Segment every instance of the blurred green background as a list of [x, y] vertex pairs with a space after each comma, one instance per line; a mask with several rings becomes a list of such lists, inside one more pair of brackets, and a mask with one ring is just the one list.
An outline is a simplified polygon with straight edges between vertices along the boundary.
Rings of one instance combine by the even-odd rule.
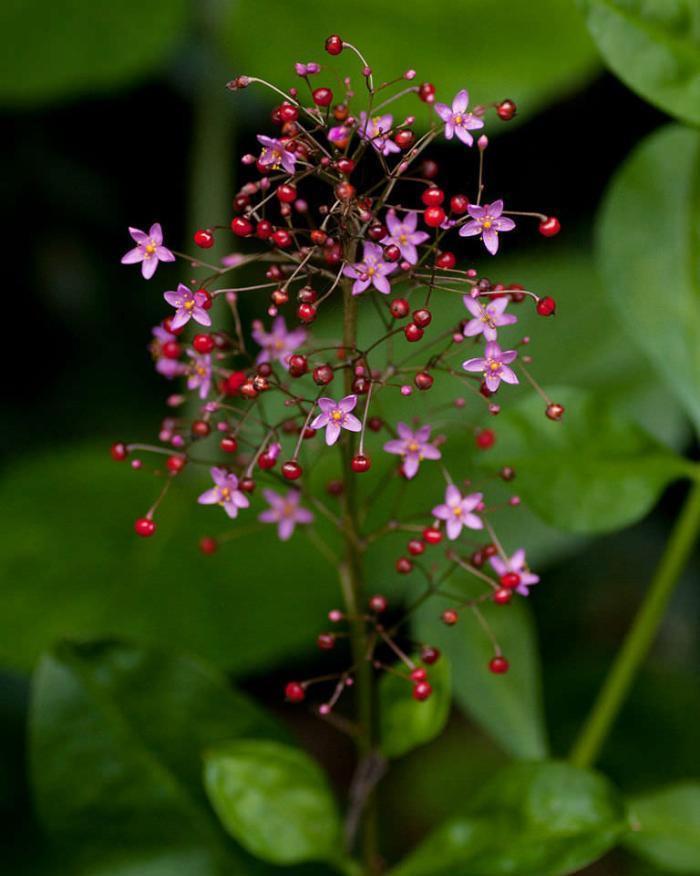
[[[206, 658], [273, 711], [326, 765], [340, 788], [351, 770], [349, 745], [333, 728], [280, 704], [283, 680], [312, 673], [321, 665], [313, 641], [338, 597], [333, 571], [301, 537], [273, 552], [234, 545], [207, 559], [197, 553], [197, 538], [218, 528], [191, 503], [201, 480], [188, 473], [162, 515], [158, 538], [145, 544], [132, 538], [131, 521], [146, 507], [155, 488], [147, 476], [113, 464], [107, 452], [112, 441], [145, 439], [156, 432], [167, 388], [153, 372], [146, 348], [150, 328], [161, 316], [165, 269], [149, 285], [118, 261], [128, 247], [127, 226], [162, 222], [170, 245], [187, 250], [194, 228], [228, 221], [240, 155], [252, 149], [255, 132], [268, 128], [271, 103], [264, 91], [229, 94], [223, 84], [238, 73], [256, 74], [290, 87], [294, 61], [321, 60], [324, 37], [336, 31], [360, 47], [381, 79], [415, 68], [445, 98], [466, 85], [477, 103], [512, 98], [520, 109], [515, 121], [494, 129], [487, 180], [515, 207], [559, 215], [564, 231], [552, 242], [524, 232], [508, 240], [503, 258], [482, 267], [493, 279], [526, 284], [558, 300], [556, 325], [529, 322], [536, 372], [546, 385], [585, 389], [680, 454], [697, 460], [698, 448], [685, 413], [627, 334], [595, 267], [593, 251], [599, 204], [614, 172], [641, 140], [669, 120], [605, 71], [580, 15], [569, 0], [514, 0], [497, 6], [472, 1], [356, 3], [348, 4], [165, 0], [104, 2], [6, 0], [0, 16], [5, 56], [0, 86], [3, 126], [3, 201], [8, 219], [10, 325], [3, 412], [0, 500], [0, 809], [7, 842], [3, 872], [20, 873], [38, 839], [28, 777], [26, 732], [31, 673], [42, 653], [64, 639], [83, 641], [114, 637]], [[663, 479], [600, 533], [562, 533], [535, 502], [506, 529], [511, 545], [526, 544], [543, 581], [531, 600], [542, 669], [543, 698], [552, 753], [564, 756], [631, 619], [676, 516], [686, 488]], [[676, 593], [653, 652], [606, 748], [601, 765], [628, 793], [698, 773], [699, 564], [697, 555]], [[386, 855], [398, 857], [455, 807], [506, 754], [485, 732], [476, 707], [470, 718], [455, 710], [445, 736], [401, 760], [381, 788], [385, 821], [402, 826], [388, 835]], [[374, 557], [370, 577], [397, 601], [411, 585], [393, 575], [390, 554]], [[459, 149], [443, 143], [434, 150], [445, 184], [457, 189], [464, 176]], [[590, 874], [653, 874], [619, 852], [590, 868]], [[423, 125], [427, 108], [409, 106]], [[248, 319], [265, 307], [249, 305]]]

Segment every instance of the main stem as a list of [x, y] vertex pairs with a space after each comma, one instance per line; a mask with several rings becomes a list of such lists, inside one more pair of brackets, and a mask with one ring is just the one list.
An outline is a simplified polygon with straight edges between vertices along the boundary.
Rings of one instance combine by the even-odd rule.
[[573, 748], [570, 759], [573, 764], [580, 767], [587, 767], [595, 762], [633, 682], [635, 676], [646, 656], [655, 637], [674, 587], [688, 560], [700, 532], [700, 482], [695, 482], [691, 488], [648, 591], [586, 722]]
[[[365, 591], [363, 577], [362, 558], [359, 547], [359, 526], [355, 485], [356, 479], [348, 474], [355, 446], [355, 437], [353, 433], [347, 433], [342, 447], [344, 472], [343, 513], [345, 555], [339, 571], [346, 612], [349, 618], [352, 651], [355, 668], [355, 691], [359, 729], [356, 742], [360, 761], [370, 757], [374, 749], [375, 734], [373, 670], [368, 658], [369, 643], [365, 623], [361, 617], [365, 612]], [[364, 803], [360, 824], [363, 857], [366, 873], [375, 872], [378, 855], [376, 810], [374, 795], [370, 791]], [[352, 294], [352, 285], [350, 281], [343, 281], [343, 343], [346, 350], [352, 350], [356, 347], [357, 325], [357, 300]], [[345, 372], [345, 394], [352, 394], [353, 372], [350, 367]]]

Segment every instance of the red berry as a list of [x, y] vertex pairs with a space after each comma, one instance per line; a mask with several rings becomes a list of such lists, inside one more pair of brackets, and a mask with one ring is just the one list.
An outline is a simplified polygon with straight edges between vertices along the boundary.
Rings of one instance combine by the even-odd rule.
[[410, 308], [409, 302], [403, 298], [397, 298], [390, 301], [389, 306], [390, 311], [393, 317], [397, 319], [405, 318], [408, 315]]
[[201, 420], [194, 420], [191, 425], [191, 431], [194, 436], [201, 438], [208, 436], [210, 432], [210, 427], [207, 421]]
[[239, 480], [239, 486], [242, 491], [250, 494], [254, 492], [256, 484], [253, 478], [249, 477], [245, 477]]
[[439, 168], [438, 163], [431, 159], [425, 159], [420, 166], [420, 174], [423, 178], [431, 180], [438, 176]]
[[274, 467], [276, 462], [276, 458], [267, 452], [264, 452], [259, 455], [257, 459], [257, 463], [258, 467], [264, 470], [270, 469]]
[[300, 354], [293, 354], [289, 360], [289, 372], [292, 377], [300, 377], [307, 373], [308, 369], [308, 361], [306, 357]]
[[134, 524], [135, 533], [144, 538], [152, 536], [156, 530], [156, 523], [149, 517], [141, 517], [136, 520]]
[[536, 306], [537, 313], [541, 316], [546, 317], [555, 314], [556, 307], [556, 303], [553, 298], [548, 296], [538, 300]]
[[187, 460], [185, 456], [179, 455], [172, 455], [167, 458], [166, 465], [169, 471], [173, 474], [177, 474], [185, 467]]
[[547, 417], [552, 420], [557, 421], [561, 419], [566, 409], [560, 404], [553, 403], [548, 405], [545, 412]]
[[231, 221], [231, 228], [234, 233], [235, 234], [240, 237], [246, 237], [252, 234], [253, 228], [252, 224], [248, 219], [238, 216]]
[[430, 311], [425, 308], [414, 310], [412, 317], [414, 323], [421, 328], [424, 328], [428, 326], [432, 320], [432, 315]]
[[309, 323], [313, 322], [316, 319], [317, 313], [316, 307], [312, 304], [306, 303], [299, 304], [297, 311], [297, 316], [302, 322]]
[[481, 429], [476, 436], [475, 441], [478, 448], [484, 450], [490, 449], [495, 444], [496, 438], [495, 432], [490, 429]]
[[302, 467], [294, 460], [289, 460], [282, 465], [282, 473], [285, 478], [289, 480], [297, 480], [302, 474]]
[[283, 203], [291, 203], [297, 198], [297, 190], [295, 186], [288, 184], [281, 184], [276, 190], [277, 198]]
[[516, 573], [511, 571], [504, 574], [500, 576], [500, 584], [505, 588], [510, 589], [514, 589], [519, 585], [521, 580], [520, 576]]
[[325, 50], [331, 55], [339, 55], [343, 49], [343, 40], [339, 35], [333, 34], [328, 37], [325, 42]]
[[440, 206], [443, 202], [446, 194], [438, 186], [429, 186], [422, 191], [421, 198], [422, 202], [428, 207]]
[[213, 300], [209, 292], [204, 288], [200, 288], [195, 291], [204, 297], [202, 305], [203, 309], [208, 310], [212, 308]]
[[422, 533], [424, 541], [431, 545], [435, 545], [441, 542], [443, 537], [442, 532], [438, 529], [433, 527], [429, 527], [424, 529]]
[[413, 131], [406, 129], [402, 129], [396, 133], [393, 139], [400, 149], [405, 150], [410, 148], [415, 143], [415, 135]]
[[381, 613], [385, 612], [388, 606], [387, 599], [382, 595], [375, 595], [370, 598], [369, 603], [370, 610], [376, 613]]
[[516, 113], [517, 108], [515, 103], [511, 100], [507, 99], [498, 104], [496, 108], [497, 113], [500, 118], [505, 121], [508, 121], [512, 119]]
[[404, 329], [405, 338], [410, 342], [417, 342], [424, 336], [424, 330], [412, 322], [406, 325]]
[[437, 647], [429, 646], [425, 646], [421, 649], [420, 656], [422, 662], [428, 665], [433, 665], [439, 660], [441, 653]]
[[483, 555], [488, 559], [494, 556], [499, 552], [495, 544], [491, 543], [484, 546], [482, 550]]
[[327, 385], [334, 379], [334, 372], [330, 365], [326, 364], [316, 366], [313, 370], [312, 375], [314, 382], [318, 385]]
[[455, 625], [458, 622], [459, 616], [457, 611], [453, 609], [448, 609], [442, 612], [441, 618], [444, 623], [449, 626]]
[[127, 458], [128, 454], [128, 450], [126, 444], [122, 442], [116, 442], [111, 446], [110, 451], [113, 460], [118, 461], [123, 461]]
[[386, 247], [384, 251], [384, 255], [385, 259], [391, 262], [397, 262], [401, 256], [401, 251], [399, 247], [393, 244]]
[[375, 222], [374, 224], [370, 225], [367, 231], [368, 237], [375, 242], [383, 239], [388, 233], [386, 226], [380, 222]]
[[369, 457], [363, 454], [356, 454], [351, 461], [351, 468], [353, 472], [359, 473], [363, 473], [369, 470], [371, 466], [371, 461]]
[[511, 589], [505, 588], [500, 588], [493, 592], [493, 600], [496, 604], [503, 605], [508, 603], [511, 601], [513, 593]]
[[215, 240], [212, 231], [201, 229], [196, 231], [193, 237], [195, 244], [199, 247], [205, 249], [211, 248], [214, 244]]
[[552, 237], [559, 233], [561, 226], [559, 221], [556, 217], [550, 216], [540, 222], [539, 229], [540, 234], [546, 237]]
[[205, 334], [197, 334], [193, 339], [193, 346], [196, 351], [201, 354], [208, 354], [215, 348], [215, 340], [211, 335]]
[[241, 371], [235, 371], [227, 377], [225, 387], [226, 392], [231, 395], [239, 395], [242, 386], [246, 383], [247, 379], [245, 372]]
[[339, 200], [349, 200], [354, 197], [356, 190], [354, 186], [348, 182], [344, 182], [336, 186], [335, 193]]
[[355, 167], [355, 162], [351, 159], [346, 157], [342, 157], [336, 162], [336, 166], [339, 171], [345, 175], [351, 174]]
[[285, 688], [285, 697], [289, 702], [296, 703], [302, 702], [305, 698], [305, 689], [303, 685], [297, 682], [289, 682]]
[[446, 215], [442, 207], [437, 206], [427, 207], [423, 214], [423, 219], [426, 225], [430, 227], [439, 227], [445, 219]]
[[268, 239], [272, 235], [273, 231], [273, 227], [271, 223], [267, 220], [262, 220], [256, 224], [256, 236], [260, 239]]
[[292, 243], [292, 235], [285, 229], [280, 228], [274, 231], [271, 238], [275, 245], [281, 248], [288, 248]]
[[450, 207], [452, 212], [459, 215], [466, 213], [470, 202], [468, 197], [462, 194], [458, 194], [451, 197], [450, 202]]
[[281, 121], [286, 122], [292, 122], [297, 120], [299, 115], [297, 106], [287, 103], [283, 103], [279, 108], [279, 116]]
[[497, 674], [503, 674], [507, 672], [509, 668], [509, 663], [503, 656], [495, 656], [489, 663], [489, 668], [492, 673]]
[[424, 701], [428, 699], [432, 692], [432, 686], [427, 682], [423, 681], [414, 685], [412, 694], [414, 699], [418, 701]]
[[433, 376], [426, 372], [420, 372], [415, 375], [414, 382], [419, 390], [425, 391], [430, 389], [434, 382]]
[[413, 555], [421, 555], [425, 550], [425, 546], [423, 542], [419, 539], [410, 539], [407, 545], [408, 552]]
[[396, 562], [396, 569], [398, 573], [405, 574], [411, 572], [413, 565], [410, 559], [406, 557], [400, 557]]
[[447, 251], [440, 253], [436, 259], [435, 263], [437, 267], [444, 269], [450, 269], [454, 267], [456, 263], [456, 257], [454, 253]]
[[418, 91], [418, 95], [421, 100], [427, 103], [432, 103], [434, 100], [435, 90], [435, 86], [431, 83], [422, 83], [419, 87]]
[[312, 93], [312, 99], [317, 106], [327, 107], [333, 102], [333, 93], [331, 89], [323, 87], [315, 89]]
[[415, 682], [419, 682], [427, 680], [427, 672], [423, 667], [418, 667], [411, 671], [410, 678]]
[[206, 555], [210, 555], [216, 552], [218, 548], [218, 543], [213, 537], [205, 536], [200, 539], [199, 543], [199, 547], [201, 552]]
[[317, 638], [317, 645], [320, 650], [330, 650], [334, 647], [336, 640], [335, 636], [331, 633], [321, 633]]
[[238, 448], [238, 443], [236, 438], [232, 435], [228, 436], [224, 436], [220, 441], [220, 448], [223, 452], [230, 453], [235, 453]]

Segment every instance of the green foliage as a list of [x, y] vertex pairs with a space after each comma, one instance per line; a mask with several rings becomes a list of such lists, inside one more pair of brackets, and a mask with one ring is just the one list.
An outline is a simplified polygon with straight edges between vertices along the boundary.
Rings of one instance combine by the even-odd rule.
[[700, 874], [700, 782], [689, 781], [669, 786], [663, 789], [635, 796], [629, 802], [630, 820], [632, 831], [625, 835], [624, 844], [631, 851], [653, 864], [671, 873]]
[[[391, 673], [385, 673], [379, 685], [379, 703], [381, 750], [388, 758], [397, 758], [430, 741], [442, 732], [449, 716], [451, 696], [451, 672], [448, 659], [444, 657], [429, 669], [429, 682], [434, 690], [428, 700], [419, 703], [412, 696], [412, 683]], [[398, 671], [405, 671], [405, 666], [398, 664]]]
[[512, 765], [497, 773], [462, 816], [457, 816], [435, 831], [425, 842], [394, 870], [392, 876], [528, 876], [563, 876], [576, 871], [594, 861], [611, 848], [625, 826], [623, 806], [616, 792], [604, 778], [594, 772], [576, 769], [563, 763], [548, 763]]
[[188, 657], [171, 657], [120, 643], [61, 644], [41, 660], [34, 679], [30, 723], [31, 780], [39, 818], [54, 847], [53, 860], [67, 855], [76, 873], [123, 874], [138, 872], [154, 876], [177, 864], [176, 874], [217, 876], [233, 867], [240, 873], [249, 872], [253, 863], [225, 837], [209, 807], [200, 781], [202, 749], [226, 739], [249, 733], [275, 738], [285, 738], [275, 724], [245, 696], [232, 690], [217, 672]]
[[0, 75], [0, 101], [6, 104], [47, 103], [59, 98], [96, 93], [135, 81], [163, 65], [182, 37], [188, 24], [189, 10], [187, 0], [121, 0], [117, 3], [91, 2], [87, 0], [64, 0], [60, 3], [48, 3], [43, 0], [4, 0], [0, 13], [0, 31], [3, 35], [4, 61]]
[[309, 756], [297, 749], [274, 742], [258, 740], [241, 740], [216, 747], [206, 753], [204, 778], [207, 793], [226, 830], [254, 855], [275, 864], [288, 864], [317, 860], [334, 860], [339, 857], [340, 823], [335, 803], [322, 771]]
[[640, 144], [616, 175], [607, 195], [598, 225], [597, 258], [612, 302], [619, 312], [627, 334], [650, 360], [696, 425], [700, 427], [700, 134], [677, 126], [668, 126], [652, 135]]
[[[453, 677], [453, 695], [456, 703], [498, 741], [505, 751], [519, 758], [542, 758], [546, 756], [547, 746], [540, 692], [540, 671], [536, 640], [530, 615], [522, 600], [507, 606], [486, 605], [481, 609], [512, 666], [506, 675], [495, 675], [489, 672], [488, 663], [493, 654], [493, 644], [467, 608], [463, 610], [458, 625], [447, 630], [439, 618], [440, 610], [433, 599], [418, 611], [414, 623], [415, 636], [421, 641], [438, 645], [453, 666], [458, 668]], [[460, 590], [458, 573], [449, 578], [446, 588], [453, 592]], [[464, 590], [465, 596], [470, 594], [468, 583]]]
[[692, 124], [700, 124], [700, 6], [696, 0], [579, 0], [588, 27], [606, 63], [619, 78], [644, 98], [662, 110]]
[[499, 440], [488, 460], [489, 464], [507, 464], [515, 467], [517, 491], [544, 521], [561, 529], [583, 533], [605, 532], [628, 525], [644, 516], [670, 481], [693, 472], [693, 467], [662, 445], [625, 417], [621, 416], [598, 395], [578, 390], [561, 388], [549, 390], [553, 398], [567, 409], [562, 420], [554, 423], [544, 416], [545, 402], [533, 395], [506, 409], [499, 416]]

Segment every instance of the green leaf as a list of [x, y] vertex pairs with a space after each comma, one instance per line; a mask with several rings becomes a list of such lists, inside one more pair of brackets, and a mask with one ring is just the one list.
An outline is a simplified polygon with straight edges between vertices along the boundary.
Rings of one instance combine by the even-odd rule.
[[290, 746], [262, 740], [241, 740], [214, 748], [206, 753], [204, 779], [207, 793], [226, 830], [254, 855], [275, 864], [288, 864], [317, 860], [335, 860], [339, 857], [340, 823], [336, 805], [322, 770], [307, 754]]
[[606, 63], [615, 74], [632, 89], [658, 108], [692, 124], [700, 124], [700, 6], [696, 0], [579, 0], [587, 25]]
[[[430, 741], [440, 734], [444, 728], [449, 715], [451, 694], [451, 673], [448, 659], [444, 657], [428, 670], [432, 693], [426, 701], [418, 702], [412, 696], [412, 683], [392, 673], [385, 673], [379, 687], [379, 701], [381, 749], [388, 758], [400, 757], [413, 749]], [[405, 668], [399, 664], [399, 672]], [[416, 656], [415, 662], [420, 662]]]
[[[379, 5], [368, 0], [355, 0], [350, 21], [343, 7], [310, 2], [297, 6], [281, 0], [269, 0], [264, 17], [252, 14], [248, 3], [231, 4], [228, 44], [236, 72], [263, 77], [284, 89], [299, 81], [293, 70], [294, 59], [316, 60], [361, 82], [361, 62], [347, 49], [337, 58], [328, 58], [323, 49], [325, 38], [336, 31], [360, 49], [380, 82], [390, 80], [415, 67], [420, 81], [434, 82], [440, 99], [451, 98], [459, 89], [468, 87], [473, 103], [489, 103], [511, 97], [518, 104], [518, 118], [525, 119], [542, 107], [582, 86], [596, 71], [598, 57], [572, 0], [538, 0], [537, 4], [516, 0], [501, 5], [491, 4], [486, 15], [481, 0], [433, 0], [428, 16], [422, 0], [390, 0]], [[434, 110], [411, 97], [394, 105], [415, 114], [421, 127], [434, 119]], [[450, 22], [463, 38], [445, 39], [445, 22]], [[319, 78], [335, 87], [336, 77], [331, 71]], [[500, 130], [497, 118], [492, 124], [490, 134]], [[400, 22], [401, 39], [392, 39]], [[289, 46], [294, 45], [294, 57], [290, 57]]]
[[281, 737], [276, 725], [246, 697], [232, 690], [217, 672], [190, 658], [168, 656], [115, 642], [88, 645], [62, 644], [41, 660], [34, 678], [30, 722], [31, 780], [39, 819], [59, 853], [74, 856], [75, 872], [129, 872], [161, 873], [167, 860], [179, 858], [190, 862], [182, 873], [218, 875], [222, 866], [237, 867], [237, 872], [250, 872], [251, 861], [221, 831], [201, 786], [201, 752], [205, 747], [245, 733]]
[[463, 816], [455, 817], [439, 828], [392, 872], [392, 876], [520, 876], [566, 876], [596, 860], [612, 847], [625, 825], [623, 806], [616, 792], [601, 775], [561, 763], [550, 762], [539, 764], [520, 764], [507, 767], [496, 775]]
[[[437, 645], [453, 666], [453, 696], [456, 703], [491, 735], [513, 757], [540, 759], [547, 755], [547, 744], [541, 700], [539, 659], [532, 619], [521, 599], [508, 606], [484, 605], [482, 612], [510, 663], [510, 669], [506, 675], [494, 675], [487, 667], [493, 654], [492, 642], [466, 608], [455, 627], [447, 629], [440, 619], [440, 608], [431, 600], [416, 613], [414, 621], [415, 636], [421, 641]], [[454, 575], [445, 585], [452, 593], [461, 589], [457, 579]], [[463, 588], [465, 597], [474, 595], [468, 582]]]
[[629, 802], [630, 822], [633, 830], [624, 836], [624, 844], [630, 851], [668, 872], [694, 874], [700, 873], [700, 782], [689, 781], [669, 786], [663, 789], [633, 797]]
[[700, 134], [674, 125], [656, 132], [642, 142], [618, 172], [607, 194], [598, 224], [597, 259], [612, 302], [617, 309], [628, 335], [653, 364], [696, 425], [700, 428]]
[[289, 543], [278, 543], [273, 527], [262, 527], [224, 545], [214, 556], [203, 556], [196, 545], [201, 535], [248, 531], [264, 501], [255, 495], [252, 510], [232, 523], [219, 508], [205, 509], [195, 503], [210, 478], [206, 469], [182, 473], [158, 513], [158, 533], [147, 541], [133, 534], [133, 520], [149, 506], [161, 486], [152, 477], [111, 461], [106, 450], [79, 447], [19, 461], [0, 480], [0, 663], [26, 670], [42, 651], [61, 638], [88, 639], [122, 637], [168, 647], [172, 642], [222, 667], [240, 672], [259, 671], [308, 646], [310, 651], [330, 601], [337, 598], [337, 572], [310, 546], [301, 526]]
[[544, 416], [544, 402], [534, 395], [504, 410], [499, 416], [499, 440], [487, 460], [491, 466], [510, 465], [515, 468], [517, 491], [543, 520], [561, 529], [583, 533], [603, 532], [623, 527], [643, 517], [656, 501], [662, 489], [671, 481], [694, 472], [693, 466], [674, 454], [633, 423], [615, 412], [601, 395], [561, 388], [549, 390], [555, 401], [564, 405], [565, 413], [561, 421], [553, 422]]
[[184, 0], [149, 0], [148, 4], [135, 0], [121, 0], [117, 3], [96, 3], [89, 0], [64, 0], [60, 3], [47, 3], [42, 0], [5, 0], [0, 8], [0, 31], [3, 35], [4, 62], [0, 76], [0, 102], [7, 104], [45, 103], [68, 96], [93, 94], [135, 81], [163, 65], [185, 32], [189, 16], [189, 4]]

